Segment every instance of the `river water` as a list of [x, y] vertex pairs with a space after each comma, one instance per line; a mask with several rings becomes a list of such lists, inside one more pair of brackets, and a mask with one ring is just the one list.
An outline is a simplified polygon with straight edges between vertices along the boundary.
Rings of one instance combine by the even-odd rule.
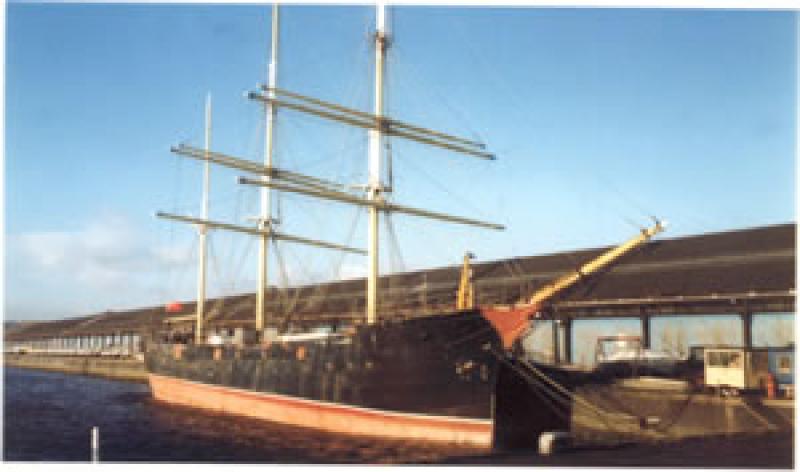
[[448, 457], [475, 454], [470, 450], [399, 441], [382, 441], [333, 435], [243, 418], [226, 416], [163, 404], [152, 400], [147, 384], [15, 368], [4, 368], [4, 432], [3, 461], [90, 461], [90, 428], [97, 426], [100, 432], [100, 461], [118, 462], [283, 463], [404, 463], [437, 462]]
[[105, 462], [150, 462], [319, 464], [330, 463], [358, 464], [423, 463], [506, 465], [637, 467], [704, 467], [791, 468], [793, 463], [793, 437], [789, 434], [741, 438], [710, 438], [666, 444], [639, 444], [611, 447], [589, 447], [547, 457], [531, 452], [483, 454], [471, 449], [402, 441], [390, 441], [334, 435], [244, 418], [233, 417], [163, 404], [152, 400], [146, 384], [15, 368], [4, 368], [4, 461], [90, 461], [90, 432], [93, 425], [100, 429], [100, 461]]

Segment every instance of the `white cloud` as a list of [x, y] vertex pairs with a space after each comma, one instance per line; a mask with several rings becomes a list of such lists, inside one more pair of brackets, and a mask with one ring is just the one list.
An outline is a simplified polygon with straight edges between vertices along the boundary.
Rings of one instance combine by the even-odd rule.
[[158, 247], [153, 249], [152, 251], [155, 257], [161, 264], [169, 266], [184, 266], [193, 262], [193, 255], [192, 251], [187, 251], [186, 247], [174, 245], [176, 246], [172, 246]]
[[[67, 234], [61, 233], [30, 233], [18, 237], [19, 244], [24, 253], [30, 257], [33, 263], [44, 268], [49, 268], [58, 266], [64, 263], [68, 258], [71, 237]], [[13, 247], [13, 237], [11, 237], [9, 243]]]
[[34, 318], [39, 317], [59, 317], [158, 303], [163, 293], [157, 293], [155, 289], [166, 273], [191, 269], [195, 259], [190, 245], [158, 245], [123, 215], [107, 215], [73, 231], [30, 232], [7, 236], [6, 306], [9, 318]]
[[73, 231], [37, 232], [21, 234], [10, 238], [17, 241], [23, 254], [36, 268], [70, 271], [78, 278], [90, 282], [103, 280], [109, 277], [115, 278], [124, 275], [161, 270], [171, 266], [182, 266], [190, 262], [192, 256], [182, 247], [162, 247], [154, 248], [147, 238], [143, 238], [127, 219], [121, 216], [111, 216], [102, 220], [90, 222], [85, 228]]
[[[6, 314], [11, 319], [41, 319], [90, 314], [111, 309], [116, 310], [156, 305], [171, 300], [192, 299], [195, 295], [197, 246], [193, 232], [189, 229], [169, 235], [169, 241], [160, 240], [156, 230], [145, 231], [125, 215], [114, 214], [92, 220], [77, 229], [66, 231], [40, 231], [9, 235], [7, 239]], [[209, 297], [255, 290], [255, 255], [251, 252], [240, 253], [242, 240], [212, 239], [209, 248], [209, 275], [207, 293]], [[341, 263], [341, 256], [312, 253], [313, 257], [299, 250], [287, 248], [283, 255], [287, 260], [286, 270], [290, 287], [339, 279], [359, 278], [366, 276], [366, 263]], [[270, 265], [270, 284], [281, 286], [285, 285], [274, 257]], [[237, 244], [233, 252], [229, 244]]]

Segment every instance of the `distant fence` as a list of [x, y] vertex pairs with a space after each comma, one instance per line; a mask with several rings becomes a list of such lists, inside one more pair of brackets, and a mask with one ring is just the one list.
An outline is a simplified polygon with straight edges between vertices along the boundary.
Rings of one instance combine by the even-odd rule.
[[139, 334], [131, 333], [117, 333], [112, 335], [78, 336], [68, 336], [34, 340], [18, 341], [5, 341], [4, 346], [4, 353], [23, 354], [34, 354], [68, 356], [133, 357], [143, 352], [143, 345], [142, 338]]

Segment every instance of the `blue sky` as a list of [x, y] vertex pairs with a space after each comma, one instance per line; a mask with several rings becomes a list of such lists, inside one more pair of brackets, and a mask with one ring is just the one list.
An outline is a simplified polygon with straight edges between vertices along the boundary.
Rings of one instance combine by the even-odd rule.
[[[795, 13], [775, 11], [400, 7], [391, 11], [393, 42], [388, 63], [388, 112], [397, 118], [455, 134], [484, 139], [499, 158], [491, 163], [395, 140], [396, 202], [505, 223], [506, 232], [489, 232], [398, 216], [392, 219], [400, 249], [388, 250], [381, 264], [387, 271], [457, 264], [466, 249], [485, 260], [607, 245], [626, 239], [653, 214], [670, 221], [669, 237], [794, 221], [797, 48], [797, 19]], [[265, 80], [269, 38], [268, 6], [33, 4], [10, 3], [7, 9], [5, 190], [7, 319], [53, 318], [147, 305], [194, 297], [194, 230], [153, 218], [156, 209], [199, 214], [201, 165], [169, 154], [169, 147], [180, 142], [202, 145], [204, 96], [210, 91], [214, 105], [213, 148], [259, 161], [264, 112], [242, 94]], [[279, 82], [284, 88], [363, 109], [371, 108], [373, 8], [290, 6], [283, 9]], [[276, 160], [284, 167], [356, 184], [366, 179], [366, 133], [287, 112], [279, 116]], [[367, 236], [363, 211], [288, 195], [281, 199], [285, 232], [364, 247]], [[213, 233], [209, 287], [211, 294], [253, 291], [255, 244], [248, 236]], [[287, 245], [282, 247], [290, 284], [363, 274], [366, 260]], [[215, 168], [212, 178], [211, 217], [240, 222], [257, 212], [257, 191], [234, 184], [238, 172]], [[271, 280], [284, 283], [273, 259]]]

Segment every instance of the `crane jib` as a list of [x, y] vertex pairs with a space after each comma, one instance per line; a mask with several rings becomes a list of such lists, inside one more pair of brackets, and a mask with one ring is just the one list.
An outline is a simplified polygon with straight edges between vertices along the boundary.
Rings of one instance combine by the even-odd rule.
[[566, 289], [575, 285], [586, 277], [619, 261], [624, 255], [628, 254], [648, 241], [654, 236], [664, 230], [666, 224], [657, 220], [654, 226], [643, 230], [639, 234], [625, 242], [606, 251], [597, 257], [584, 264], [574, 272], [565, 275], [537, 290], [523, 303], [511, 306], [481, 307], [480, 312], [494, 328], [500, 338], [505, 349], [510, 349], [515, 341], [525, 332], [531, 318], [536, 315], [545, 304]]

